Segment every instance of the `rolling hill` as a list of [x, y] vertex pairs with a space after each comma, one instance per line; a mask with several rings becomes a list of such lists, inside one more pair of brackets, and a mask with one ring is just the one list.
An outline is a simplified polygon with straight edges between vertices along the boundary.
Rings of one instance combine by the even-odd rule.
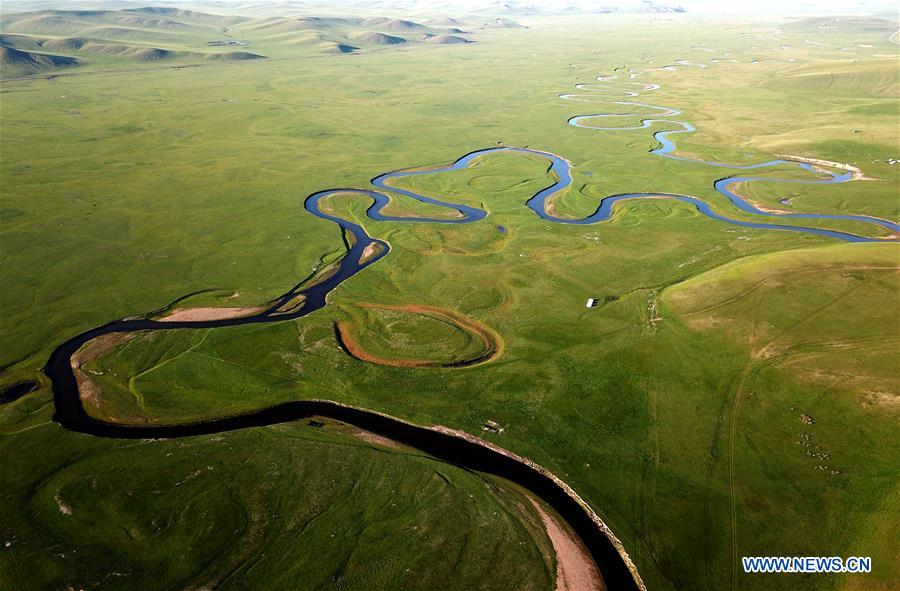
[[[411, 20], [383, 16], [371, 18], [317, 15], [251, 17], [213, 14], [171, 7], [149, 7], [115, 10], [42, 10], [4, 15], [0, 21], [0, 34], [6, 40], [5, 45], [22, 52], [34, 51], [64, 54], [59, 56], [30, 58], [22, 55], [10, 56], [9, 61], [19, 64], [14, 70], [11, 63], [4, 71], [18, 76], [23, 69], [30, 71], [78, 64], [83, 66], [124, 67], [139, 62], [216, 61], [253, 60], [272, 54], [278, 57], [324, 54], [343, 54], [423, 43], [434, 44], [465, 44], [471, 40], [459, 36], [463, 31], [456, 19], [445, 17], [423, 23]], [[241, 50], [212, 54], [212, 47], [227, 47]], [[262, 47], [264, 51], [252, 50], [256, 46]]]
[[39, 70], [76, 66], [80, 61], [73, 57], [52, 55], [21, 50], [0, 44], [0, 63], [4, 74], [24, 74]]
[[405, 38], [374, 32], [368, 32], [366, 33], [362, 33], [354, 38], [363, 43], [379, 45], [391, 45], [402, 44], [407, 42]]

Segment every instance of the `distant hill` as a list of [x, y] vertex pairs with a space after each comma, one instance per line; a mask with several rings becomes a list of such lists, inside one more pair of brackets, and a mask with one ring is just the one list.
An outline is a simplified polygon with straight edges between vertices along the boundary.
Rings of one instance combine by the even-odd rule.
[[357, 27], [361, 25], [361, 19], [352, 19], [336, 17], [324, 17], [307, 16], [303, 17], [283, 18], [269, 18], [244, 24], [246, 31], [271, 32], [316, 31], [339, 30], [350, 27]]
[[2, 22], [4, 31], [23, 32], [38, 34], [63, 35], [75, 34], [85, 29], [86, 24], [70, 18], [50, 13], [26, 13], [10, 17], [5, 17]]
[[336, 53], [340, 54], [347, 53], [351, 53], [360, 49], [358, 47], [343, 43], [330, 42], [326, 42], [319, 45], [320, 50], [324, 53]]
[[189, 21], [220, 24], [235, 24], [251, 20], [250, 17], [234, 15], [219, 15], [176, 8], [174, 7], [154, 7], [131, 8], [121, 9], [120, 13], [133, 13], [148, 15], [164, 16], [169, 19], [175, 19], [179, 21]]
[[315, 28], [335, 27], [358, 26], [362, 20], [356, 18], [336, 17], [326, 17], [310, 16], [308, 17], [301, 17], [296, 20]]
[[528, 28], [512, 20], [505, 18], [499, 17], [483, 25], [482, 28]]
[[27, 35], [11, 34], [0, 34], [0, 46], [12, 47], [17, 49], [32, 50], [40, 49], [43, 44], [43, 40], [38, 38]]
[[288, 45], [293, 46], [309, 46], [327, 41], [326, 36], [321, 33], [314, 30], [306, 30], [287, 37], [283, 37], [284, 42]]
[[38, 70], [75, 66], [79, 63], [77, 59], [72, 57], [51, 55], [20, 50], [0, 44], [0, 63], [6, 75], [10, 70], [14, 73], [28, 73]]
[[[3, 51], [3, 76], [24, 75], [40, 71], [90, 63], [90, 56], [102, 56], [124, 60], [128, 62], [155, 62], [184, 60], [203, 61], [239, 61], [265, 59], [266, 56], [246, 51], [214, 52], [205, 52], [169, 49], [144, 45], [111, 42], [104, 39], [84, 37], [73, 37], [51, 38], [23, 35], [2, 34], [0, 38], [0, 47]], [[333, 43], [327, 43], [323, 50], [334, 52], [346, 52], [355, 49], [350, 46], [337, 46]], [[53, 55], [42, 51], [76, 53], [79, 57], [64, 55]], [[39, 48], [41, 52], [31, 51]]]
[[671, 6], [657, 4], [651, 0], [621, 2], [590, 2], [586, 0], [571, 0], [553, 3], [512, 0], [499, 0], [478, 5], [470, 11], [474, 14], [478, 14], [494, 16], [498, 15], [522, 16], [564, 14], [598, 14], [621, 13], [674, 13], [687, 12], [684, 7], [676, 5]]
[[57, 39], [46, 39], [41, 42], [41, 48], [52, 51], [59, 51], [87, 53], [125, 58], [137, 61], [156, 61], [191, 57], [202, 58], [208, 55], [198, 52], [176, 51], [155, 47], [110, 43], [98, 39], [82, 38], [59, 38]]
[[185, 10], [173, 7], [143, 7], [139, 8], [127, 8], [122, 10], [122, 12], [134, 12], [143, 14], [175, 16], [181, 18], [192, 18], [203, 13], [196, 13], [189, 10]]
[[42, 41], [35, 41], [43, 48], [52, 51], [78, 51], [85, 45], [91, 42], [91, 39], [82, 37], [76, 37], [72, 38], [62, 38], [50, 39]]
[[97, 27], [91, 27], [77, 30], [75, 33], [93, 37], [110, 39], [115, 40], [132, 40], [136, 41], [147, 40], [156, 38], [151, 31], [148, 31], [132, 28], [113, 26], [99, 26]]
[[44, 10], [3, 15], [0, 26], [5, 31], [52, 35], [82, 35], [86, 29], [101, 27], [115, 27], [145, 29], [149, 31], [192, 31], [197, 32], [215, 30], [214, 27], [225, 27], [251, 20], [247, 17], [233, 16], [221, 16], [165, 7], [148, 7], [142, 8], [115, 10]]
[[411, 21], [399, 19], [394, 19], [385, 22], [378, 26], [380, 29], [393, 32], [406, 32], [422, 30], [428, 28], [421, 24]]
[[355, 36], [354, 39], [363, 43], [382, 45], [391, 45], [402, 44], [407, 42], [405, 38], [385, 34], [376, 32], [367, 32]]
[[362, 21], [362, 26], [367, 27], [376, 27], [384, 24], [391, 21], [391, 19], [386, 17], [375, 17]]
[[185, 29], [189, 26], [180, 22], [167, 19], [151, 18], [135, 15], [137, 16], [125, 16], [117, 18], [116, 22], [124, 25], [136, 27], [168, 30], [175, 29]]
[[449, 17], [442, 17], [434, 19], [428, 21], [428, 24], [439, 27], [457, 27], [460, 23], [456, 19]]
[[108, 46], [107, 50], [109, 54], [115, 54], [128, 57], [140, 61], [157, 61], [171, 59], [176, 59], [180, 57], [189, 57], [183, 53], [154, 47], [146, 48], [137, 48], [125, 46]]
[[454, 35], [428, 35], [423, 40], [428, 43], [435, 44], [461, 44], [470, 43], [470, 40]]
[[664, 6], [649, 4], [648, 5], [638, 8], [636, 12], [643, 13], [649, 13], [653, 14], [660, 13], [683, 13], [688, 11], [680, 6]]
[[250, 60], [265, 59], [266, 56], [244, 51], [238, 51], [234, 52], [229, 52], [206, 54], [205, 59], [213, 61], [239, 61]]
[[[470, 41], [456, 19], [446, 16], [423, 22], [387, 16], [371, 17], [320, 15], [247, 17], [243, 16], [223, 16], [168, 6], [147, 6], [114, 10], [41, 10], [3, 15], [0, 19], [0, 33], [7, 41], [5, 45], [17, 50], [69, 54], [83, 65], [95, 64], [102, 55], [104, 65], [114, 65], [116, 60], [143, 61], [259, 59], [265, 57], [250, 50], [257, 42], [273, 49], [280, 56], [315, 53], [338, 54], [423, 43], [434, 44], [464, 44]], [[490, 26], [509, 28], [522, 26], [508, 19], [495, 19]], [[243, 50], [229, 53], [208, 53], [211, 47]]]

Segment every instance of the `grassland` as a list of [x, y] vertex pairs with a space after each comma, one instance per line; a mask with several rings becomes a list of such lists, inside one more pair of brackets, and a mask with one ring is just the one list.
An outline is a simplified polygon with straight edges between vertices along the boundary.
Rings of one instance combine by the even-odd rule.
[[[137, 335], [88, 365], [102, 391], [90, 412], [123, 421], [191, 421], [243, 412], [298, 398], [327, 398], [479, 434], [488, 419], [505, 427], [484, 437], [549, 467], [587, 499], [622, 540], [651, 589], [890, 589], [897, 582], [897, 344], [900, 337], [896, 244], [846, 246], [815, 236], [734, 228], [701, 216], [686, 204], [662, 200], [623, 203], [605, 225], [578, 227], [543, 222], [522, 204], [549, 180], [545, 163], [529, 156], [492, 155], [469, 170], [402, 180], [423, 193], [483, 207], [491, 213], [484, 222], [455, 227], [366, 220], [360, 200], [335, 199], [331, 205], [392, 245], [391, 254], [333, 293], [330, 307], [293, 323]], [[501, 143], [549, 150], [573, 161], [574, 189], [554, 200], [558, 212], [585, 216], [605, 195], [642, 191], [697, 195], [723, 213], [746, 220], [711, 187], [723, 171], [647, 155], [655, 144], [648, 130], [594, 132], [564, 125], [593, 106], [559, 100], [559, 94], [623, 65], [639, 69], [713, 57], [698, 45], [740, 61], [646, 72], [637, 79], [661, 84], [651, 102], [679, 108], [699, 130], [677, 142], [683, 154], [743, 164], [793, 154], [853, 164], [877, 180], [830, 186], [753, 184], [746, 191], [758, 202], [801, 210], [899, 217], [897, 157], [897, 58], [882, 25], [861, 22], [822, 32], [816, 23], [654, 20], [611, 16], [534, 21], [532, 28], [484, 31], [476, 43], [441, 47], [424, 44], [324, 56], [298, 52], [274, 39], [252, 45], [270, 59], [183, 68], [86, 65], [64, 70], [75, 75], [3, 82], [2, 107], [2, 383], [34, 379], [52, 349], [66, 338], [115, 318], [147, 312], [199, 291], [186, 305], [254, 306], [271, 299], [344, 250], [337, 228], [302, 211], [304, 196], [329, 187], [367, 187], [370, 178], [389, 170], [446, 163], [472, 150]], [[404, 569], [444, 577], [471, 572], [459, 585], [534, 579], [534, 588], [550, 588], [545, 542], [512, 489], [485, 489], [485, 479], [405, 451], [375, 449], [340, 434], [294, 425], [180, 442], [116, 443], [68, 434], [51, 423], [51, 394], [44, 388], [0, 408], [0, 441], [13, 468], [3, 472], [3, 528], [14, 549], [0, 560], [0, 576], [18, 583], [39, 570], [48, 574], [34, 586], [69, 584], [80, 569], [94, 582], [109, 574], [104, 555], [112, 546], [133, 574], [98, 586], [135, 585], [187, 555], [191, 566], [172, 567], [171, 585], [210, 580], [232, 564], [223, 586], [276, 585], [293, 571], [354, 588], [408, 585]], [[348, 356], [335, 342], [334, 323], [351, 321], [359, 303], [446, 308], [496, 330], [506, 347], [497, 361], [469, 368], [402, 368], [366, 363]], [[872, 555], [872, 575], [784, 577], [741, 574], [735, 557], [755, 555]], [[419, 354], [436, 355], [435, 342], [467, 350], [438, 324], [374, 324], [384, 342], [401, 334]], [[242, 533], [222, 548], [207, 547], [211, 517]], [[289, 572], [243, 558], [264, 552], [298, 568]], [[427, 524], [436, 544], [401, 537], [411, 526]], [[186, 506], [172, 525], [154, 534], [152, 520]], [[385, 581], [372, 581], [364, 564], [389, 562]], [[876, 235], [878, 231], [849, 222], [828, 222], [826, 227]], [[392, 212], [434, 213], [403, 197]], [[462, 537], [475, 535], [493, 554], [471, 553]], [[331, 481], [338, 492], [333, 512], [321, 507]], [[433, 488], [437, 469], [453, 484], [446, 495]], [[495, 511], [504, 517], [502, 527], [478, 527]], [[293, 542], [296, 529], [317, 511], [323, 514]], [[439, 548], [458, 548], [454, 567]], [[791, 54], [797, 62], [756, 62]], [[173, 487], [199, 468], [201, 478]], [[588, 296], [604, 304], [586, 310]]]
[[[215, 586], [222, 589], [289, 588], [301, 580], [305, 588], [339, 589], [350, 588], [430, 589], [438, 585], [454, 588], [546, 588], [552, 583], [554, 563], [549, 541], [528, 499], [511, 486], [423, 456], [412, 450], [395, 448], [330, 421], [317, 428], [315, 422], [175, 441], [109, 442], [66, 433], [54, 425], [46, 425], [0, 441], [7, 461], [2, 480], [5, 501], [18, 509], [4, 512], [3, 532], [5, 548], [0, 575], [9, 588], [100, 588], [135, 589]], [[29, 570], [36, 554], [42, 568]]]
[[401, 367], [459, 367], [490, 362], [502, 355], [502, 340], [490, 328], [448, 310], [424, 306], [387, 306], [362, 303], [347, 311], [353, 320], [336, 323], [335, 328], [339, 339], [345, 350], [355, 358], [373, 363]]

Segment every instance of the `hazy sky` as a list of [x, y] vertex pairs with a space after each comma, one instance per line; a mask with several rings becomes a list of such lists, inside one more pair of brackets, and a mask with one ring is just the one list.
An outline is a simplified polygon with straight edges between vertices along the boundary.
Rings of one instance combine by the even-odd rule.
[[[771, 11], [786, 12], [811, 11], [837, 13], [852, 11], [886, 11], [893, 10], [896, 14], [898, 10], [898, 1], [866, 0], [862, 1], [850, 0], [843, 1], [837, 0], [746, 0], [742, 1], [728, 0], [685, 0], [680, 2], [676, 0], [673, 4], [681, 5], [688, 9], [707, 12], [766, 12]], [[671, 4], [664, 0], [657, 4]]]
[[[456, 0], [451, 4], [459, 10], [482, 9], [493, 6], [499, 9], [501, 5], [508, 4], [514, 7], [533, 7], [545, 12], [558, 12], [562, 9], [580, 8], [591, 11], [603, 6], [613, 6], [625, 9], [650, 4], [673, 7], [682, 6], [690, 12], [755, 14], [792, 13], [818, 13], [839, 14], [879, 12], [883, 14], [892, 12], [900, 18], [899, 0], [651, 0]], [[440, 8], [445, 11], [452, 5], [443, 0], [376, 0], [377, 4], [384, 6], [393, 4], [414, 10]], [[357, 3], [361, 0], [310, 0], [320, 5]]]
[[[286, 4], [296, 9], [308, 8], [313, 9], [332, 8], [338, 10], [342, 7], [393, 8], [400, 10], [434, 10], [463, 12], [467, 10], [503, 13], [502, 4], [509, 4], [515, 7], [531, 7], [543, 12], [572, 12], [581, 9], [593, 11], [602, 6], [619, 7], [626, 10], [648, 4], [674, 7], [680, 6], [694, 13], [755, 14], [817, 13], [826, 14], [877, 13], [885, 16], [892, 14], [900, 21], [900, 3], [896, 0], [543, 0], [455, 0], [451, 3], [440, 0], [286, 0]], [[18, 0], [3, 0], [8, 7], [57, 8], [122, 7], [136, 5], [151, 5], [236, 6], [259, 5], [260, 0]], [[515, 16], [518, 11], [514, 9], [508, 15]]]
[[[745, 13], [800, 12], [817, 12], [838, 14], [852, 12], [881, 12], [892, 11], [900, 17], [900, 9], [897, 0], [653, 0], [652, 4], [667, 6], [681, 6], [693, 12]], [[539, 7], [576, 6], [591, 8], [599, 6], [636, 6], [649, 3], [643, 0], [511, 0], [515, 4], [531, 4]], [[478, 4], [479, 0], [464, 0], [466, 4]]]

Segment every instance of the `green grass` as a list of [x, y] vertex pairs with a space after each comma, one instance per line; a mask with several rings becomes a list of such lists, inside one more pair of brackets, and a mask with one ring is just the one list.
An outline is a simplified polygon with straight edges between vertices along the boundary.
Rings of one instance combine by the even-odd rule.
[[215, 586], [222, 589], [273, 588], [362, 589], [507, 588], [549, 588], [555, 571], [551, 547], [540, 520], [525, 496], [511, 485], [422, 456], [411, 449], [393, 449], [358, 438], [353, 430], [328, 420], [323, 428], [297, 424], [181, 440], [117, 442], [70, 434], [51, 424], [0, 440], [7, 468], [2, 475], [4, 552], [0, 560], [0, 580], [8, 588], [95, 588], [134, 589]]
[[[898, 252], [894, 245], [875, 245], [859, 248], [842, 246], [777, 253], [739, 261], [691, 279], [665, 292], [665, 316], [711, 339], [743, 344], [747, 355], [746, 379], [728, 391], [730, 414], [722, 417], [729, 427], [721, 440], [721, 453], [733, 467], [733, 478], [728, 477], [736, 509], [735, 541], [738, 555], [820, 555], [830, 545], [875, 558], [883, 565], [857, 584], [869, 588], [890, 588], [897, 575], [889, 554], [897, 548], [889, 533], [872, 529], [865, 516], [893, 503], [898, 447], [892, 434], [898, 384], [896, 351], [900, 340], [900, 312], [897, 307], [871, 305], [896, 298], [900, 285]], [[788, 538], [771, 527], [771, 511], [777, 506], [793, 531]], [[821, 584], [815, 576], [803, 585]], [[803, 415], [812, 416], [812, 425], [801, 420]], [[890, 522], [892, 513], [889, 508], [883, 516]]]
[[483, 340], [474, 332], [454, 322], [452, 318], [432, 313], [426, 310], [419, 311], [348, 307], [344, 309], [349, 319], [341, 325], [343, 330], [368, 353], [380, 359], [391, 360], [403, 359], [450, 364], [479, 358], [485, 351]]
[[[829, 238], [737, 228], [708, 219], [684, 203], [660, 200], [625, 202], [608, 223], [583, 227], [544, 223], [522, 204], [550, 180], [541, 159], [498, 153], [463, 171], [396, 181], [431, 196], [485, 207], [491, 215], [480, 223], [458, 226], [370, 221], [361, 198], [333, 197], [328, 206], [359, 221], [393, 248], [388, 256], [336, 290], [327, 308], [298, 321], [223, 329], [138, 335], [89, 365], [104, 393], [91, 412], [121, 420], [175, 422], [222, 416], [299, 398], [328, 398], [481, 435], [550, 468], [579, 492], [619, 536], [651, 589], [725, 589], [796, 589], [889, 588], [897, 579], [895, 525], [897, 496], [896, 401], [897, 272], [847, 267], [898, 267], [897, 245], [837, 245]], [[448, 163], [469, 151], [502, 143], [554, 151], [573, 162], [574, 189], [554, 200], [559, 215], [585, 216], [606, 195], [629, 192], [669, 192], [704, 197], [722, 214], [749, 220], [712, 189], [723, 170], [651, 156], [652, 130], [597, 132], [564, 125], [568, 116], [606, 109], [602, 104], [562, 102], [557, 95], [623, 64], [637, 68], [712, 57], [690, 47], [712, 47], [742, 62], [646, 73], [638, 78], [663, 88], [634, 100], [677, 107], [699, 130], [677, 140], [680, 153], [744, 165], [786, 153], [851, 163], [878, 180], [831, 186], [754, 184], [746, 189], [753, 200], [774, 208], [787, 195], [794, 211], [861, 213], [897, 219], [897, 168], [883, 161], [897, 155], [896, 59], [874, 57], [893, 50], [881, 28], [851, 24], [831, 33], [817, 33], [816, 24], [787, 27], [780, 41], [739, 36], [789, 24], [605, 17], [532, 20], [530, 29], [485, 32], [467, 46], [420, 46], [314, 58], [277, 38], [266, 42], [267, 60], [183, 69], [79, 67], [77, 76], [4, 82], [0, 174], [2, 383], [35, 378], [53, 347], [74, 334], [111, 320], [160, 308], [187, 294], [207, 290], [178, 305], [256, 305], [278, 295], [341, 252], [340, 231], [301, 209], [307, 194], [332, 187], [360, 187], [384, 171]], [[432, 510], [436, 497], [415, 495], [438, 464], [408, 451], [385, 453], [303, 426], [287, 426], [182, 442], [125, 443], [90, 440], [47, 425], [52, 407], [46, 387], [0, 409], [1, 440], [15, 466], [5, 472], [3, 521], [18, 535], [1, 568], [17, 584], [37, 572], [47, 573], [34, 587], [94, 582], [109, 573], [105, 552], [116, 551], [134, 574], [120, 580], [140, 588], [138, 573], [171, 572], [171, 586], [203, 584], [226, 569], [211, 562], [210, 516], [254, 537], [251, 549], [222, 536], [234, 588], [278, 585], [275, 559], [330, 585], [336, 572], [345, 588], [371, 588], [364, 562], [387, 560], [385, 585], [405, 587], [405, 569], [467, 584], [535, 579], [534, 588], [550, 588], [553, 578], [526, 517], [508, 519], [502, 529], [477, 528], [479, 511], [513, 516], [518, 496], [506, 491], [468, 511], [463, 491], [482, 490], [483, 478], [450, 468], [458, 494]], [[467, 369], [404, 369], [367, 364], [348, 357], [336, 344], [332, 327], [359, 303], [442, 306], [494, 328], [505, 341], [504, 355], [491, 363]], [[804, 579], [736, 574], [735, 555], [873, 555], [875, 572], [866, 579], [812, 575]], [[414, 515], [458, 547], [452, 557], [401, 535]], [[315, 497], [336, 481], [339, 503], [293, 543], [294, 527], [315, 509]], [[215, 467], [169, 498], [151, 494], [208, 464]], [[434, 215], [437, 210], [400, 197], [385, 213]], [[407, 322], [396, 329], [417, 344], [435, 338], [434, 328]], [[773, 48], [788, 42], [798, 63], [748, 63], [753, 57], [783, 57]], [[848, 221], [818, 224], [873, 236], [882, 231]], [[492, 554], [465, 553], [464, 536], [480, 536]], [[179, 517], [158, 536], [146, 525], [158, 514]], [[74, 513], [64, 518], [53, 498], [59, 491]], [[406, 491], [391, 514], [386, 489]], [[486, 419], [504, 425], [502, 435], [480, 431]], [[752, 357], [754, 326], [757, 345], [773, 355]], [[588, 311], [586, 298], [599, 298], [604, 305]], [[850, 42], [874, 47], [840, 52]], [[358, 493], [347, 488], [362, 473]], [[144, 537], [129, 539], [135, 523]], [[822, 90], [834, 72], [833, 92]]]

